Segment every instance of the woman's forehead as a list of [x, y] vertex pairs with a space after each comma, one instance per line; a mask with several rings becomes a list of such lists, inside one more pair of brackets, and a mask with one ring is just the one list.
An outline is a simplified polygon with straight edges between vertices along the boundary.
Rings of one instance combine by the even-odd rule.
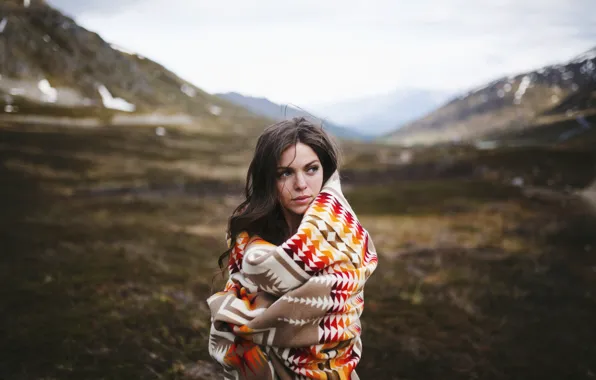
[[318, 161], [318, 157], [314, 150], [309, 146], [300, 142], [295, 145], [290, 145], [282, 154], [279, 161], [279, 166], [286, 167], [301, 167], [310, 163], [313, 161]]

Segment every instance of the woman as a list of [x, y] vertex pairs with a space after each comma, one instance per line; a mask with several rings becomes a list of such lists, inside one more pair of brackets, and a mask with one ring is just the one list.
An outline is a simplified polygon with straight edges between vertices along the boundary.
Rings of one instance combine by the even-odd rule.
[[338, 170], [339, 155], [337, 147], [323, 129], [302, 118], [295, 118], [269, 126], [259, 138], [253, 159], [249, 166], [244, 201], [236, 209], [230, 219], [228, 233], [228, 250], [220, 258], [220, 267], [227, 257], [229, 277], [223, 290], [207, 299], [211, 312], [210, 355], [223, 366], [228, 378], [264, 380], [283, 379], [358, 379], [355, 369], [362, 354], [360, 317], [363, 309], [363, 289], [366, 281], [376, 268], [377, 257], [374, 245], [341, 192]]

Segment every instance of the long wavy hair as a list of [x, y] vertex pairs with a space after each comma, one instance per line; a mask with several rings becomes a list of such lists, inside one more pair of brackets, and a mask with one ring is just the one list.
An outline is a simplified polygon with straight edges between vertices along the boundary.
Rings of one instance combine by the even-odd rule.
[[289, 228], [283, 215], [276, 188], [277, 167], [282, 154], [287, 148], [300, 142], [310, 147], [317, 155], [321, 163], [323, 171], [323, 183], [325, 183], [340, 166], [340, 153], [337, 143], [320, 125], [312, 122], [303, 116], [278, 122], [266, 128], [258, 139], [253, 157], [247, 172], [244, 195], [246, 199], [236, 207], [229, 220], [227, 235], [231, 242], [231, 247], [220, 256], [218, 262], [220, 269], [224, 270], [224, 264], [234, 245], [235, 240], [241, 232], [246, 231], [250, 236], [257, 235], [269, 242], [279, 245], [289, 237]]

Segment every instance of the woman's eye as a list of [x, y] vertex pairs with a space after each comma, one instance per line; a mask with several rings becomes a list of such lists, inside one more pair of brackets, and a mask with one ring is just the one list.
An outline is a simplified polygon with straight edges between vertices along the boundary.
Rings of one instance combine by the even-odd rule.
[[310, 168], [307, 170], [311, 173], [315, 173], [319, 168], [318, 166], [314, 166]]
[[279, 177], [282, 178], [288, 177], [291, 173], [288, 171], [284, 171], [279, 173]]

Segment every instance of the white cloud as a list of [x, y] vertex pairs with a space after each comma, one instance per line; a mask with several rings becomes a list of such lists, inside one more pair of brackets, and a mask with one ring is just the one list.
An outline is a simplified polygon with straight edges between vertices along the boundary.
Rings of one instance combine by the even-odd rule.
[[494, 0], [490, 1], [442, 0], [395, 1], [391, 0], [329, 0], [324, 2], [312, 0], [262, 0], [250, 2], [238, 0], [200, 1], [174, 0], [148, 0], [110, 14], [91, 11], [77, 14], [77, 21], [112, 42], [156, 60], [209, 92], [234, 91], [268, 97], [275, 101], [295, 103], [302, 106], [386, 92], [402, 87], [460, 90], [480, 85], [499, 76], [526, 70], [567, 59], [592, 47], [596, 40], [596, 2], [589, 0]]

